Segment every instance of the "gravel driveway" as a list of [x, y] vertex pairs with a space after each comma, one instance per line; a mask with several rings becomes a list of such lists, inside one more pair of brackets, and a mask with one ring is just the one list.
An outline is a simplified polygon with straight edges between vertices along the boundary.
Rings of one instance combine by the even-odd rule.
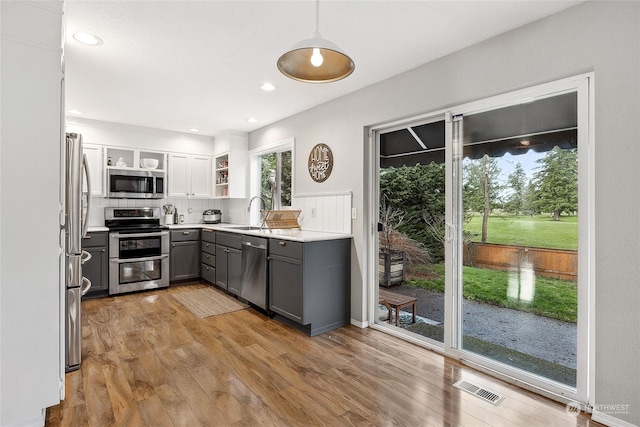
[[[575, 324], [552, 319], [520, 311], [467, 300], [463, 301], [464, 320], [464, 335], [468, 335], [514, 350], [570, 368], [576, 369], [576, 348], [577, 329]], [[442, 323], [444, 319], [444, 294], [403, 284], [389, 288], [384, 288], [389, 291], [412, 296], [417, 298], [417, 315]]]

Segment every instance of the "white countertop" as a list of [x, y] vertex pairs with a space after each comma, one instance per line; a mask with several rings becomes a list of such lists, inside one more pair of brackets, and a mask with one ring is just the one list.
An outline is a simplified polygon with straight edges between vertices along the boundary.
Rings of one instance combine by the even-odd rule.
[[352, 237], [350, 234], [342, 233], [334, 233], [314, 231], [304, 231], [297, 229], [278, 229], [272, 230], [266, 229], [252, 230], [233, 228], [245, 226], [241, 224], [228, 224], [224, 223], [216, 224], [208, 224], [196, 223], [194, 224], [182, 224], [168, 225], [169, 229], [179, 229], [192, 228], [209, 229], [262, 237], [269, 238], [269, 237], [287, 240], [303, 242], [314, 241], [344, 239], [348, 239]]
[[[188, 224], [180, 224], [168, 225], [170, 230], [179, 229], [195, 228], [200, 229], [204, 228], [219, 231], [223, 231], [269, 238], [269, 237], [300, 242], [328, 240], [347, 239], [353, 237], [349, 234], [343, 233], [334, 233], [314, 231], [304, 231], [297, 229], [280, 229], [270, 230], [265, 228], [258, 230], [250, 230], [235, 228], [233, 227], [245, 227], [241, 224], [228, 224], [226, 223], [214, 224], [192, 223]], [[87, 232], [99, 232], [110, 231], [106, 226], [89, 226]]]
[[98, 232], [109, 231], [109, 229], [107, 227], [103, 226], [91, 226], [87, 227], [87, 232]]

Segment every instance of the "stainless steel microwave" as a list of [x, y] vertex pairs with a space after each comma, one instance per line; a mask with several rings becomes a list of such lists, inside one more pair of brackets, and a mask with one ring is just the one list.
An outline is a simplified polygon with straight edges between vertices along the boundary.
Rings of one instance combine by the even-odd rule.
[[107, 178], [107, 197], [112, 198], [156, 199], [160, 199], [164, 197], [165, 189], [165, 173], [161, 171], [143, 170], [108, 169]]

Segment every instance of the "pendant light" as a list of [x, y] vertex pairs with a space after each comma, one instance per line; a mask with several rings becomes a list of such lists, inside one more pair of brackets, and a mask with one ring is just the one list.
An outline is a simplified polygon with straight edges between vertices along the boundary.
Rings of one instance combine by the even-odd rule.
[[277, 67], [285, 76], [302, 82], [313, 83], [326, 83], [340, 80], [353, 73], [355, 66], [351, 58], [332, 42], [322, 38], [319, 32], [319, 0], [316, 0], [316, 26], [311, 38], [300, 41], [278, 59]]

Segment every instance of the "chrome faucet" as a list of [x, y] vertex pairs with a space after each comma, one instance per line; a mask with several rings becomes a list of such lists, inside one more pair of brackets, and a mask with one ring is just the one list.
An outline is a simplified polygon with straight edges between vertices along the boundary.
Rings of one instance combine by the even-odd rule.
[[[251, 198], [247, 208], [247, 212], [250, 213], [251, 211], [252, 202], [256, 199], [259, 199], [261, 202], [261, 206], [263, 209], [266, 208], [266, 203], [264, 199], [260, 196], [255, 196]], [[264, 224], [264, 221], [261, 220], [261, 223], [260, 228], [262, 228]], [[262, 215], [261, 213], [261, 217], [262, 219]]]

